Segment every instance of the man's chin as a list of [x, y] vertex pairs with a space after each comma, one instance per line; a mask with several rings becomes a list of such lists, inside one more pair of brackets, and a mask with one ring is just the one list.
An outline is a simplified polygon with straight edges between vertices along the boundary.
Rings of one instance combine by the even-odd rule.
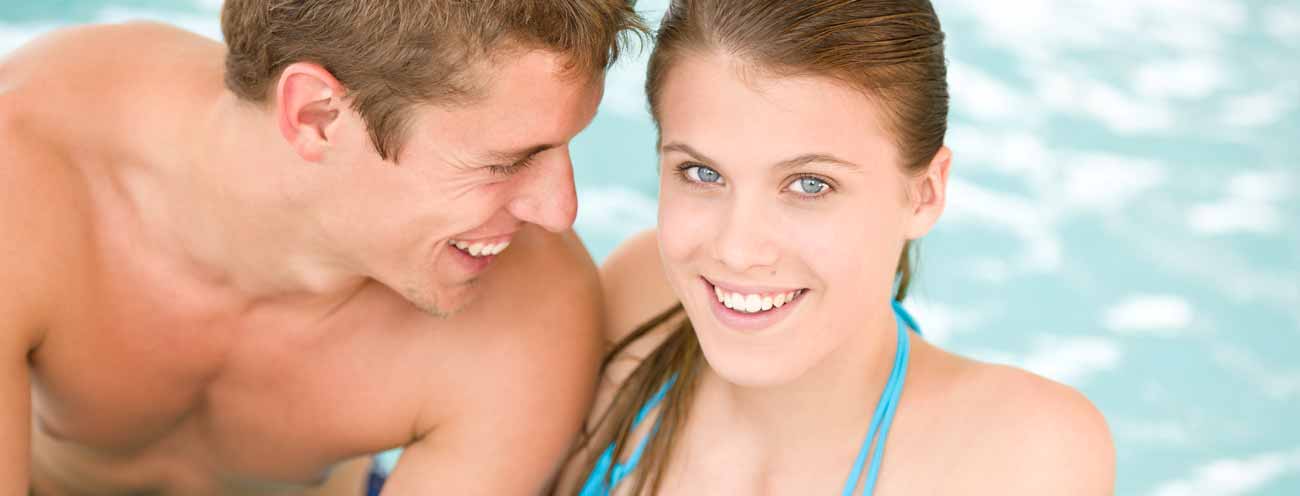
[[453, 289], [444, 289], [440, 291], [435, 290], [432, 294], [428, 292], [411, 292], [406, 295], [406, 299], [414, 306], [420, 310], [435, 317], [446, 319], [453, 317], [465, 309], [477, 299], [476, 284], [467, 284], [461, 287]]

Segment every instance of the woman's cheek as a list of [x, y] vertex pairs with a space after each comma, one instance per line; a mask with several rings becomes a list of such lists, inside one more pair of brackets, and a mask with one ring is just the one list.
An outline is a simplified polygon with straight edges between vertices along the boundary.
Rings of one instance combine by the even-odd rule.
[[690, 258], [691, 254], [704, 247], [707, 241], [707, 233], [716, 232], [715, 219], [711, 212], [700, 199], [685, 195], [665, 192], [661, 194], [659, 213], [659, 232], [661, 249], [666, 262], [683, 261]]

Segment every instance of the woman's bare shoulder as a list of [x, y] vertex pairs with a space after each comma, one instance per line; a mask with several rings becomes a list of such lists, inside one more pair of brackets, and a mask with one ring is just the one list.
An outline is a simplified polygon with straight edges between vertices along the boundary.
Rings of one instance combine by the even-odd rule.
[[654, 230], [647, 230], [632, 236], [613, 251], [599, 269], [606, 307], [605, 335], [608, 342], [617, 343], [642, 324], [677, 304], [679, 300], [673, 291], [664, 274]]
[[963, 448], [953, 458], [952, 475], [945, 484], [952, 484], [951, 489], [973, 494], [994, 491], [1000, 494], [1056, 494], [1107, 495], [1112, 493], [1115, 469], [1115, 450], [1105, 418], [1089, 399], [1076, 389], [1013, 366], [980, 362], [928, 346], [927, 358], [932, 393], [944, 399], [932, 404], [941, 405], [943, 430]]

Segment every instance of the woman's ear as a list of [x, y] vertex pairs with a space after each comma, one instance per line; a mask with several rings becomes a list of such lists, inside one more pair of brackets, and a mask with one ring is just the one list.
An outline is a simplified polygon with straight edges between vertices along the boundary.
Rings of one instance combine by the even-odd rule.
[[946, 191], [952, 155], [951, 150], [943, 145], [936, 153], [927, 167], [923, 175], [912, 179], [913, 194], [914, 201], [910, 204], [911, 214], [906, 231], [907, 240], [913, 240], [923, 237], [939, 219], [946, 205]]
[[301, 158], [309, 162], [319, 162], [330, 145], [335, 125], [338, 121], [345, 89], [330, 73], [318, 64], [300, 62], [291, 64], [284, 69], [279, 78], [274, 99], [277, 122], [283, 137]]

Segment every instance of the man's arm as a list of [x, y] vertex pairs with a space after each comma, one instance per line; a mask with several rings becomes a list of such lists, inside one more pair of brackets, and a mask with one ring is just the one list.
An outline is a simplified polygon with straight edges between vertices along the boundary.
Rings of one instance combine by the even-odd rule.
[[509, 271], [510, 276], [486, 285], [475, 306], [490, 316], [487, 329], [475, 329], [474, 344], [466, 347], [468, 351], [454, 361], [454, 385], [435, 393], [443, 405], [434, 408], [448, 412], [405, 451], [384, 489], [384, 496], [413, 494], [530, 495], [542, 493], [557, 471], [589, 409], [595, 385], [602, 348], [600, 324], [602, 320], [601, 290], [593, 262], [572, 233], [561, 236], [545, 234], [534, 237], [525, 247], [532, 252], [491, 270]]
[[26, 356], [28, 346], [11, 315], [0, 314], [0, 360], [0, 494], [25, 494], [28, 489], [30, 446], [30, 394]]
[[0, 172], [0, 494], [27, 494], [30, 482], [30, 424], [31, 407], [28, 356], [38, 341], [37, 304], [48, 291], [53, 250], [50, 245], [55, 229], [50, 223], [56, 215], [49, 201], [58, 195], [49, 195], [52, 185], [35, 173], [31, 156], [21, 153], [19, 143], [7, 126], [4, 108], [0, 105]]

